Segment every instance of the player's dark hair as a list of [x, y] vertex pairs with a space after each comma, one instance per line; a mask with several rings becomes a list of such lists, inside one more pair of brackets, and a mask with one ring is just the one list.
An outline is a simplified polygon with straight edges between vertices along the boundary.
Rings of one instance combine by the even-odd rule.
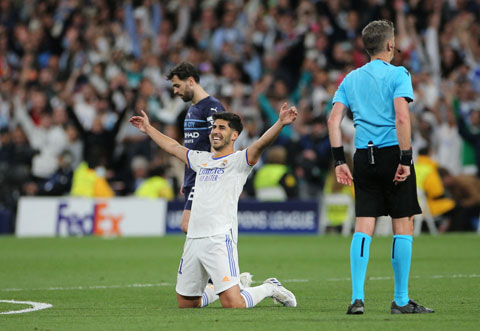
[[167, 80], [171, 80], [174, 76], [176, 76], [181, 80], [185, 80], [189, 78], [189, 77], [193, 77], [195, 81], [195, 82], [199, 83], [200, 82], [200, 78], [198, 70], [195, 66], [188, 62], [181, 62], [171, 69], [167, 76]]
[[217, 113], [213, 114], [213, 120], [221, 119], [227, 121], [230, 128], [234, 129], [235, 130], [240, 134], [241, 133], [243, 129], [243, 125], [240, 117], [237, 115], [233, 113], [225, 112], [220, 112], [222, 113]]
[[386, 41], [394, 36], [394, 25], [392, 21], [386, 20], [377, 20], [369, 23], [362, 31], [362, 38], [364, 46], [367, 52], [371, 57], [385, 50], [385, 45]]

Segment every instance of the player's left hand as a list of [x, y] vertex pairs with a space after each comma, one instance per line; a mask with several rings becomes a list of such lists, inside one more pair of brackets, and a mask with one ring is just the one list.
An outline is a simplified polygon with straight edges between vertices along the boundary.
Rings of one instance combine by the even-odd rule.
[[280, 122], [284, 125], [287, 125], [292, 123], [295, 121], [298, 114], [296, 107], [294, 106], [287, 108], [287, 103], [285, 102], [282, 106], [279, 113], [279, 118]]

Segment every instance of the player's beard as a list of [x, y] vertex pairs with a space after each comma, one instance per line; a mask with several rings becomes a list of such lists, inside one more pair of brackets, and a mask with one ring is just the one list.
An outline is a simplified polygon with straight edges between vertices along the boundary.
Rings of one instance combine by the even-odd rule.
[[220, 136], [222, 138], [221, 141], [223, 143], [215, 146], [213, 143], [213, 138], [211, 144], [213, 149], [216, 151], [220, 151], [230, 144], [231, 138], [231, 136], [224, 137]]
[[192, 101], [194, 94], [193, 90], [189, 89], [186, 85], [183, 95], [181, 97], [184, 102], [188, 102]]

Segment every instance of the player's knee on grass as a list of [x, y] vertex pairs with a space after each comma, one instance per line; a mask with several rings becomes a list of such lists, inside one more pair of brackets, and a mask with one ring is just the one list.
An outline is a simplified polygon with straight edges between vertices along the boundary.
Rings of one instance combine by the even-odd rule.
[[201, 306], [201, 297], [189, 297], [183, 296], [177, 293], [177, 299], [178, 307], [181, 308], [200, 308]]
[[236, 285], [232, 287], [219, 294], [220, 300], [223, 308], [246, 308], [246, 306], [245, 301], [240, 293], [240, 289], [238, 285]]

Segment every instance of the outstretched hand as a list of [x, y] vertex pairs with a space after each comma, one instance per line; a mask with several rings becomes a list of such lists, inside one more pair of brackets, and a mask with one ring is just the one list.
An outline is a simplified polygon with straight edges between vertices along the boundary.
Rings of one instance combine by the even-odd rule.
[[296, 107], [294, 106], [287, 108], [287, 103], [285, 102], [282, 106], [279, 113], [279, 118], [280, 122], [284, 125], [286, 125], [290, 124], [294, 122], [298, 114]]
[[130, 123], [141, 131], [141, 132], [146, 133], [148, 125], [149, 127], [150, 125], [149, 119], [146, 113], [142, 110], [142, 112], [141, 110], [142, 116], [132, 116], [129, 120]]

